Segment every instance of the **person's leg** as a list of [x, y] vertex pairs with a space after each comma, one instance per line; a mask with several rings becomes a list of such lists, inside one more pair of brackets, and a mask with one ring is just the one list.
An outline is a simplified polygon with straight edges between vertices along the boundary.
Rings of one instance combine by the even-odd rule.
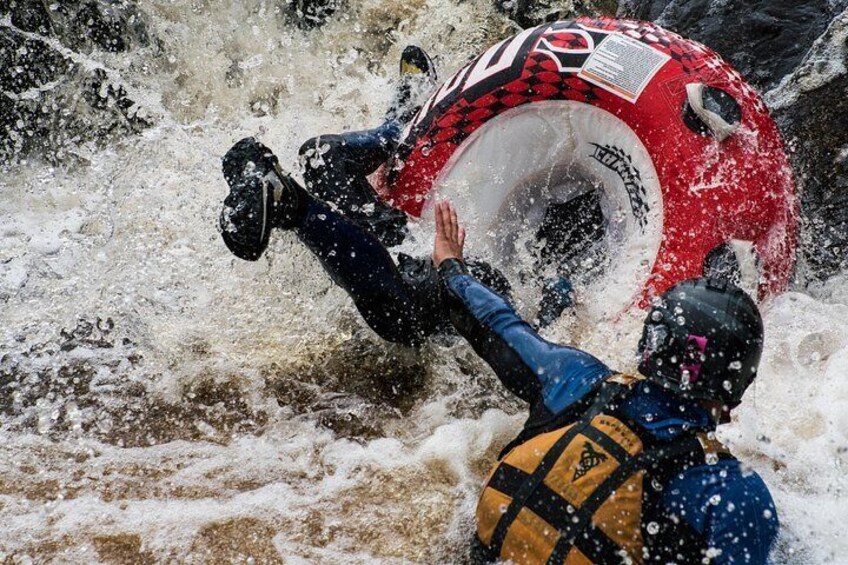
[[366, 178], [388, 160], [396, 147], [404, 124], [408, 123], [436, 86], [436, 72], [431, 58], [419, 47], [410, 45], [405, 48], [400, 58], [399, 78], [384, 124], [374, 129], [334, 135], [323, 135], [309, 140], [299, 149], [307, 189], [319, 199], [334, 204], [344, 215], [371, 231], [387, 248], [401, 243], [406, 235], [406, 215], [382, 201]]
[[406, 233], [406, 217], [404, 213], [388, 205], [379, 198], [367, 177], [389, 158], [396, 145], [400, 127], [396, 122], [390, 121], [375, 129], [334, 135], [323, 135], [309, 140], [299, 149], [307, 189], [319, 199], [333, 204], [347, 217], [353, 220], [375, 235], [383, 244], [390, 247], [401, 243]]
[[556, 277], [547, 279], [543, 282], [542, 293], [537, 317], [539, 328], [545, 328], [551, 325], [555, 321], [568, 309], [574, 306], [574, 292], [571, 280], [561, 275]]
[[[313, 196], [279, 168], [278, 160], [269, 149], [251, 137], [237, 143], [223, 158], [223, 171], [231, 191], [225, 200], [220, 219], [221, 234], [228, 248], [241, 259], [258, 260], [265, 251], [272, 228], [293, 230], [302, 242], [314, 253], [333, 280], [349, 294], [368, 325], [386, 340], [410, 345], [419, 344], [429, 335], [450, 330], [450, 323], [441, 298], [438, 277], [429, 258], [417, 258], [401, 255], [399, 269], [379, 240], [370, 232]], [[468, 261], [469, 269], [482, 280], [506, 296], [510, 293], [509, 284], [502, 274], [481, 261]]]
[[[328, 175], [335, 179], [341, 176], [334, 171], [335, 167], [324, 166], [329, 162], [353, 176], [366, 176], [376, 171], [379, 166], [387, 161], [396, 147], [400, 133], [400, 124], [395, 121], [388, 121], [378, 127], [373, 129], [318, 136], [310, 139], [302, 145], [299, 153], [305, 168], [305, 177], [308, 188], [312, 189], [312, 183], [321, 184], [320, 189], [328, 191], [326, 201], [334, 201], [347, 195], [343, 191], [339, 191], [337, 187], [327, 183]], [[325, 196], [313, 190], [314, 194], [319, 197]]]
[[432, 308], [439, 287], [412, 286], [401, 274], [388, 252], [375, 236], [315, 198], [310, 197], [304, 215], [294, 230], [298, 237], [320, 261], [331, 278], [348, 293], [367, 324], [385, 340], [408, 345], [417, 345], [434, 332], [443, 313]]
[[[373, 235], [317, 199], [309, 197], [305, 212], [294, 231], [302, 242], [315, 254], [332, 280], [346, 291], [369, 326], [385, 340], [408, 345], [418, 345], [434, 333], [453, 333], [447, 309], [442, 299], [438, 274], [429, 258], [414, 258], [401, 253], [398, 266], [385, 248]], [[468, 267], [470, 272], [505, 296], [511, 295], [511, 288], [506, 278], [498, 271], [483, 261], [469, 260]]]
[[372, 233], [312, 196], [292, 178], [281, 170], [276, 156], [266, 147], [251, 137], [236, 143], [223, 159], [223, 173], [231, 189], [220, 215], [221, 235], [228, 248], [238, 257], [253, 261], [258, 260], [266, 249], [272, 228], [294, 230], [297, 235], [318, 258], [334, 281], [346, 290], [369, 325], [386, 340], [407, 344], [417, 344], [436, 329], [430, 318], [436, 314], [435, 309], [420, 307], [431, 298], [426, 288], [409, 284], [400, 273], [385, 248]]

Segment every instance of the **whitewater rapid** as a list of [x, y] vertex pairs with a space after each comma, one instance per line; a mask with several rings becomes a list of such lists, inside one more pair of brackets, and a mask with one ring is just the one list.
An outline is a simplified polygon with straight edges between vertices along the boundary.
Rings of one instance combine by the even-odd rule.
[[[142, 3], [162, 51], [137, 55], [89, 54], [128, 85], [154, 126], [105, 148], [82, 144], [68, 166], [52, 167], [35, 157], [0, 177], [0, 561], [14, 563], [170, 562], [313, 563], [457, 563], [468, 541], [481, 481], [500, 448], [521, 428], [524, 406], [510, 397], [465, 344], [438, 339], [416, 352], [383, 343], [365, 327], [349, 300], [291, 234], [275, 235], [264, 259], [248, 264], [230, 256], [215, 227], [226, 188], [220, 173], [220, 156], [239, 138], [254, 134], [274, 149], [286, 169], [297, 170], [297, 148], [308, 136], [376, 125], [389, 101], [398, 56], [404, 44], [418, 43], [435, 53], [444, 77], [511, 27], [487, 2], [358, 0], [323, 28], [304, 32], [289, 25], [269, 1], [223, 2], [150, 0]], [[776, 563], [843, 564], [848, 554], [845, 468], [848, 432], [848, 275], [798, 288], [765, 304], [766, 350], [759, 377], [732, 423], [720, 431], [738, 456], [762, 475], [774, 494], [783, 530]], [[640, 322], [637, 314], [603, 325], [582, 321], [579, 312], [553, 325], [545, 337], [575, 343], [623, 369], [631, 369]], [[422, 226], [409, 250], [427, 254], [429, 226]]]

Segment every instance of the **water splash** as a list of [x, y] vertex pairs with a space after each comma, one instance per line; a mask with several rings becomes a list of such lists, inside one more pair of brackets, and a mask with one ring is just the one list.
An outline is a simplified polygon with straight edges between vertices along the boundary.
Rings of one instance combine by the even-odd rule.
[[[288, 234], [275, 235], [265, 259], [249, 264], [232, 259], [222, 244], [214, 222], [225, 192], [218, 159], [236, 138], [256, 134], [274, 148], [287, 168], [296, 169], [297, 146], [309, 135], [376, 124], [389, 100], [395, 62], [404, 44], [415, 42], [440, 54], [440, 67], [449, 72], [511, 27], [487, 2], [353, 0], [324, 27], [306, 32], [292, 26], [276, 2], [153, 1], [144, 6], [165, 48], [157, 65], [121, 67], [121, 80], [136, 83], [139, 102], [157, 111], [154, 125], [136, 137], [108, 144], [105, 150], [81, 146], [87, 163], [55, 169], [31, 160], [0, 178], [0, 435], [0, 558], [15, 562], [170, 561], [409, 563], [457, 562], [468, 538], [480, 483], [500, 447], [520, 428], [524, 411], [464, 344], [438, 341], [415, 353], [380, 342], [362, 323], [342, 291], [333, 286], [310, 255]], [[829, 563], [848, 551], [838, 526], [844, 518], [845, 407], [839, 379], [848, 364], [848, 329], [844, 323], [848, 284], [843, 276], [809, 294], [791, 293], [768, 306], [766, 362], [736, 421], [723, 432], [737, 451], [772, 486], [787, 535], [780, 550], [792, 562]], [[624, 369], [634, 369], [633, 351], [609, 344], [636, 344], [641, 314], [604, 327], [581, 326], [579, 311], [548, 328], [550, 339], [575, 342]], [[409, 251], [427, 252], [426, 229]]]

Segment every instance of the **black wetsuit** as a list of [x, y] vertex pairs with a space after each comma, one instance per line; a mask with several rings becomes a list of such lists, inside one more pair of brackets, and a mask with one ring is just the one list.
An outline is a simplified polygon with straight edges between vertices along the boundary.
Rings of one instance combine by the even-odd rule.
[[[415, 346], [432, 334], [452, 329], [439, 290], [438, 276], [428, 258], [413, 258], [400, 253], [397, 265], [386, 249], [402, 242], [406, 234], [406, 215], [379, 200], [367, 177], [389, 158], [400, 130], [396, 122], [389, 122], [373, 130], [312, 138], [300, 150], [308, 192], [295, 232], [301, 240], [318, 258], [332, 279], [348, 293], [368, 325], [385, 340]], [[509, 293], [509, 285], [502, 275], [483, 262], [469, 260], [469, 267], [473, 273], [502, 293]]]

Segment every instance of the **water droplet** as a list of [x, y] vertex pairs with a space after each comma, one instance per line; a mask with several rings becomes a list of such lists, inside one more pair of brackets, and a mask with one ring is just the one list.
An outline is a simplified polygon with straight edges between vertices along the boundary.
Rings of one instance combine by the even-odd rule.
[[709, 498], [709, 504], [714, 506], [718, 505], [721, 501], [721, 497], [719, 494], [715, 494]]
[[765, 509], [763, 513], [764, 518], [769, 519], [771, 519], [773, 515], [772, 511], [768, 509]]
[[647, 528], [646, 527], [647, 531], [650, 535], [655, 535], [659, 533], [660, 529], [659, 523], [651, 521], [653, 522], [648, 523]]
[[656, 322], [658, 322], [662, 320], [663, 319], [663, 315], [661, 311], [659, 310], [654, 310], [651, 314], [651, 319]]

